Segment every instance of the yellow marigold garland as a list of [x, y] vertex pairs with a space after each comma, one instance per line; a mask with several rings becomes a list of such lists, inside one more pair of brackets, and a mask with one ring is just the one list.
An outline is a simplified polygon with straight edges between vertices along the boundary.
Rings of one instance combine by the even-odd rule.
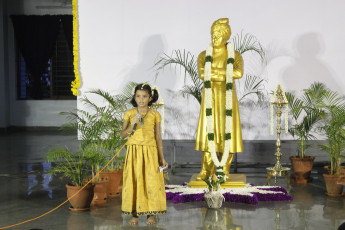
[[78, 96], [78, 89], [80, 86], [79, 64], [79, 56], [78, 49], [79, 51], [78, 44], [78, 7], [77, 0], [72, 0], [73, 10], [72, 8], [73, 20], [73, 53], [74, 59], [73, 63], [74, 67], [75, 80], [71, 83], [71, 90], [73, 94], [73, 95]]

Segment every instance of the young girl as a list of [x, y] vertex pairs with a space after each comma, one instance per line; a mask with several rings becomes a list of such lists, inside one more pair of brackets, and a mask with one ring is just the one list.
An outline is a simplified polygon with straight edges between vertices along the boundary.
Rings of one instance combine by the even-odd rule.
[[[121, 133], [122, 138], [129, 137], [127, 144], [127, 152], [123, 175], [122, 204], [122, 214], [132, 215], [132, 219], [129, 222], [130, 226], [138, 224], [138, 216], [143, 215], [147, 215], [147, 225], [155, 224], [154, 215], [166, 213], [166, 198], [164, 181], [163, 176], [163, 172], [159, 172], [159, 166], [168, 167], [168, 164], [164, 158], [162, 141], [160, 127], [161, 116], [158, 112], [149, 108], [150, 105], [158, 100], [158, 92], [155, 88], [153, 91], [148, 83], [136, 85], [131, 104], [135, 107], [125, 112], [123, 125]], [[135, 123], [137, 128], [133, 131]]]

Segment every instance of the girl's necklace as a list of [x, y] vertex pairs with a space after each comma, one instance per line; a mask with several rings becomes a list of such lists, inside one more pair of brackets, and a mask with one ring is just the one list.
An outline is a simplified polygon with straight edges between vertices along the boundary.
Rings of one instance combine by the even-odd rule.
[[[148, 110], [143, 117], [142, 115], [139, 122], [140, 124], [140, 126], [144, 126], [144, 119], [149, 112], [150, 110], [149, 108]], [[137, 112], [141, 114], [138, 109], [137, 107]]]

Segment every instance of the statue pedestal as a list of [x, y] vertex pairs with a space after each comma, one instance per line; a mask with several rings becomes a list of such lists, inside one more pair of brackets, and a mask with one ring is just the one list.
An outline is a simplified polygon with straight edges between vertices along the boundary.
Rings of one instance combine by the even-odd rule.
[[[224, 182], [226, 183], [221, 184], [221, 188], [237, 188], [244, 187], [246, 184], [246, 175], [244, 174], [230, 174], [231, 178], [231, 180], [229, 181]], [[196, 179], [198, 175], [199, 174], [193, 174], [189, 183], [187, 184], [192, 188], [206, 188], [207, 186], [207, 184], [203, 181], [197, 181]]]

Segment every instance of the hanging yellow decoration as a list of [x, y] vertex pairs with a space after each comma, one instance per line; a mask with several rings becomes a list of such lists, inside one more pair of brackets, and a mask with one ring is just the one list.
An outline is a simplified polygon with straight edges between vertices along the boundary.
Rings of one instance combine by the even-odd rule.
[[79, 64], [79, 55], [78, 50], [79, 52], [78, 43], [78, 7], [77, 0], [72, 0], [72, 4], [73, 8], [72, 10], [73, 18], [73, 55], [74, 59], [73, 63], [74, 67], [75, 80], [71, 83], [71, 90], [73, 94], [73, 95], [78, 96], [78, 89], [80, 86]]

